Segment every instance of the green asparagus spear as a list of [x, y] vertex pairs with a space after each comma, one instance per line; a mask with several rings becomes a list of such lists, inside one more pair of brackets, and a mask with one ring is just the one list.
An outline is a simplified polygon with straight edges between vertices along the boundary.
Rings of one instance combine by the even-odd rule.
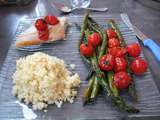
[[[99, 91], [99, 84], [98, 84], [97, 80], [94, 81], [94, 83], [93, 83], [93, 88], [90, 99], [91, 99], [91, 101], [94, 101], [98, 94], [98, 91]], [[85, 34], [88, 39], [88, 37], [90, 34], [92, 34], [93, 31], [97, 30], [97, 29], [93, 29], [93, 26], [90, 26], [88, 25], [89, 29], [86, 30], [85, 32]], [[96, 56], [98, 55], [99, 51], [96, 49], [97, 52], [96, 53]], [[90, 24], [90, 22], [88, 21], [88, 24]], [[95, 77], [95, 80], [97, 77]], [[99, 29], [99, 28], [98, 28]], [[99, 32], [100, 33], [100, 32]]]
[[[111, 26], [116, 32], [119, 40], [120, 40], [120, 43], [121, 47], [125, 47], [126, 45], [125, 40], [124, 40], [122, 35], [117, 26], [114, 20], [110, 19], [108, 22]], [[133, 80], [131, 84], [130, 84], [128, 89], [129, 93], [134, 100], [137, 101], [137, 94], [134, 81]], [[130, 71], [129, 62], [129, 58], [128, 53], [125, 57], [128, 62], [128, 66], [127, 69], [128, 75], [129, 73], [132, 78], [133, 78], [133, 77]]]
[[132, 106], [128, 106], [125, 102], [122, 97], [118, 96], [114, 96], [114, 95], [111, 90], [110, 91], [108, 84], [103, 80], [101, 78], [99, 82], [98, 80], [99, 84], [101, 84], [101, 87], [102, 85], [104, 92], [105, 90], [105, 94], [106, 92], [108, 97], [109, 96], [114, 104], [115, 104], [120, 111], [122, 111], [130, 113], [137, 113], [140, 111]]
[[126, 44], [121, 33], [116, 24], [114, 20], [110, 19], [109, 21], [108, 19], [108, 22], [115, 31], [116, 31], [118, 39], [119, 39], [121, 46], [121, 47], [125, 47]]
[[[103, 32], [96, 22], [95, 21], [93, 25], [93, 20], [91, 20], [91, 17], [88, 21], [88, 24], [90, 28], [94, 31], [95, 31], [99, 33], [102, 39], [102, 41], [106, 42], [106, 39], [104, 35], [103, 36], [104, 33]], [[100, 85], [99, 87], [98, 81], [95, 81], [93, 87], [94, 85], [93, 90], [91, 96], [91, 100], [94, 100], [96, 97], [98, 93], [99, 89]], [[98, 60], [105, 52], [105, 50], [104, 47], [105, 49], [104, 45], [102, 49], [102, 46], [99, 46], [97, 50], [96, 56], [98, 56]], [[103, 45], [106, 43], [102, 43]]]
[[[99, 56], [99, 60], [102, 56], [102, 54], [103, 56], [106, 51], [107, 39], [106, 33], [104, 32], [99, 31], [101, 30], [96, 29], [100, 27], [97, 25], [96, 24], [89, 16], [90, 22], [94, 22], [95, 24], [94, 25], [92, 24], [93, 29], [97, 30], [97, 32], [98, 32], [102, 35], [103, 39], [102, 45], [100, 51], [101, 49]], [[113, 72], [108, 72], [107, 74], [109, 86], [115, 96], [118, 96], [118, 91], [116, 87], [114, 86], [113, 81]], [[90, 23], [87, 25], [91, 26], [91, 23]]]
[[114, 96], [118, 96], [118, 90], [113, 83], [113, 75], [114, 75], [113, 71], [109, 71], [107, 74], [107, 75], [109, 86], [114, 95]]
[[97, 62], [97, 60], [95, 56], [95, 55], [91, 58], [91, 62], [93, 66], [93, 67], [96, 71], [95, 70], [96, 74], [98, 83], [101, 85], [107, 94], [107, 95], [111, 97], [112, 102], [116, 105], [119, 110], [124, 111], [130, 113], [138, 113], [139, 111], [139, 110], [131, 106], [128, 106], [125, 102], [122, 97], [118, 96], [115, 96], [109, 86], [106, 82], [105, 80], [105, 76], [103, 72], [99, 69]]
[[93, 102], [98, 94], [99, 90], [99, 86], [100, 87], [97, 80], [97, 77], [95, 75], [95, 80], [94, 80], [92, 92], [90, 97], [90, 101], [92, 101]]
[[84, 18], [83, 25], [81, 31], [81, 36], [85, 35], [84, 34], [85, 29], [86, 30], [88, 26], [88, 22], [86, 21], [88, 21], [89, 13], [87, 13]]
[[90, 100], [91, 93], [93, 88], [93, 84], [95, 80], [95, 75], [94, 75], [90, 78], [87, 88], [85, 88], [83, 95], [83, 105], [86, 105]]
[[[87, 104], [89, 102], [91, 93], [92, 91], [94, 81], [94, 77], [96, 76], [90, 76], [86, 79], [89, 79], [89, 82], [87, 87], [84, 91], [83, 96], [83, 105]], [[87, 13], [84, 18], [84, 19], [81, 31], [81, 35], [79, 43], [79, 48], [80, 48], [80, 44], [84, 41], [85, 35], [85, 31], [88, 27], [88, 21], [87, 23], [88, 19], [89, 13]], [[85, 57], [86, 56], [81, 55], [82, 60], [86, 63], [88, 64], [86, 65], [90, 65], [90, 60]], [[80, 51], [80, 49], [78, 50]]]
[[[85, 31], [86, 30], [88, 26], [88, 22], [86, 21], [88, 21], [89, 13], [87, 13], [84, 18], [83, 24], [81, 30], [80, 40], [79, 43], [78, 48], [84, 39]], [[79, 50], [80, 50], [80, 49], [79, 48]]]
[[[113, 102], [120, 110], [125, 111], [131, 113], [135, 113], [139, 112], [138, 110], [133, 107], [128, 106], [123, 99], [119, 96], [115, 96], [110, 88], [108, 84], [105, 80], [105, 76], [103, 72], [99, 69], [98, 65], [98, 61], [95, 53], [91, 59], [91, 63], [92, 67], [94, 70], [95, 71], [95, 75], [97, 78], [98, 83], [102, 86], [105, 91], [106, 91], [107, 95], [111, 97], [111, 99]], [[104, 53], [105, 49], [102, 44], [101, 51], [102, 50], [100, 55], [103, 55], [105, 52]], [[101, 43], [104, 44], [106, 43], [104, 42]], [[106, 36], [103, 36], [104, 39]], [[91, 86], [90, 84], [89, 86]], [[87, 96], [86, 94], [85, 96]], [[106, 39], [105, 40], [106, 42]]]

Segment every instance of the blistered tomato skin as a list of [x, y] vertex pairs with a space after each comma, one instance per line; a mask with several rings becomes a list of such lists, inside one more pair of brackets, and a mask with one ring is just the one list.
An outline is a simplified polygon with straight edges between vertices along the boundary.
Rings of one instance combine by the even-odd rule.
[[108, 41], [108, 47], [111, 48], [115, 47], [119, 47], [120, 43], [118, 39], [116, 38], [110, 38]]
[[118, 37], [117, 36], [117, 33], [113, 30], [115, 29], [108, 29], [106, 30], [107, 34], [107, 35], [109, 39], [114, 38]]
[[124, 48], [120, 47], [114, 47], [112, 48], [108, 48], [108, 53], [114, 56], [115, 57], [124, 57], [124, 56], [127, 52], [128, 51]]
[[137, 43], [131, 43], [133, 44], [128, 44], [126, 48], [128, 53], [131, 57], [135, 57], [134, 58], [139, 56], [141, 52], [141, 48], [139, 44]]
[[94, 50], [92, 46], [84, 44], [83, 42], [80, 46], [80, 53], [86, 57], [90, 57], [93, 56], [94, 52]]
[[100, 36], [99, 33], [95, 32], [91, 34], [88, 38], [88, 44], [94, 47], [94, 48], [101, 44], [102, 41]]
[[138, 57], [139, 58], [136, 58], [131, 62], [130, 67], [133, 73], [138, 75], [142, 74], [147, 71], [148, 65], [146, 61]]
[[59, 23], [59, 21], [57, 17], [53, 15], [49, 15], [45, 17], [45, 19], [46, 23], [51, 25], [55, 25]]
[[113, 82], [116, 87], [116, 88], [121, 89], [125, 89], [129, 87], [127, 86], [129, 86], [131, 82], [131, 78], [126, 72], [122, 71], [120, 72], [118, 72], [114, 74], [114, 81]]
[[108, 54], [107, 54], [103, 56], [99, 59], [99, 65], [100, 69], [106, 71], [113, 70], [113, 69], [115, 62], [114, 57], [112, 55]]
[[115, 59], [115, 63], [114, 70], [115, 72], [126, 71], [127, 66], [127, 62], [124, 58], [120, 57], [116, 57]]
[[49, 28], [48, 27], [48, 26], [46, 22], [42, 19], [37, 19], [35, 23], [35, 26], [38, 31], [44, 31]]

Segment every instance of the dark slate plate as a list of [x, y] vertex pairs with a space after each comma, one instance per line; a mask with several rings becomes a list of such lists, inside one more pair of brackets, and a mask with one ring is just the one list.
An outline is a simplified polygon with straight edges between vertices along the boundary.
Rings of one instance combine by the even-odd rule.
[[[12, 79], [11, 77], [15, 70], [16, 60], [27, 55], [31, 54], [35, 51], [38, 50], [48, 54], [56, 56], [65, 60], [67, 65], [72, 63], [76, 64], [76, 72], [78, 72], [82, 80], [82, 84], [79, 90], [78, 95], [73, 104], [65, 103], [62, 108], [58, 108], [54, 105], [49, 105], [48, 112], [38, 111], [34, 111], [38, 115], [37, 120], [57, 120], [65, 119], [69, 120], [74, 119], [116, 119], [124, 117], [139, 117], [156, 116], [160, 116], [160, 95], [152, 77], [150, 70], [149, 70], [142, 76], [134, 76], [135, 81], [139, 99], [137, 103], [132, 103], [142, 111], [138, 114], [130, 114], [130, 115], [119, 112], [117, 110], [110, 102], [106, 102], [103, 95], [99, 95], [96, 104], [92, 105], [89, 105], [85, 107], [82, 106], [82, 94], [83, 90], [87, 83], [85, 80], [88, 72], [87, 68], [82, 61], [78, 52], [78, 44], [80, 33], [74, 23], [82, 24], [83, 16], [70, 16], [69, 20], [72, 23], [68, 30], [67, 35], [67, 41], [61, 41], [50, 44], [46, 44], [39, 46], [25, 48], [25, 50], [17, 50], [14, 45], [15, 39], [13, 43], [10, 48], [3, 66], [0, 73], [0, 120], [9, 119], [23, 119], [22, 109], [19, 105], [14, 102], [18, 99], [12, 95]], [[104, 27], [107, 27], [106, 20], [110, 18], [114, 19], [117, 23], [127, 43], [134, 42], [138, 42], [132, 30], [129, 29], [124, 23], [119, 15], [91, 15], [98, 23]], [[18, 34], [31, 25], [31, 23], [34, 21], [29, 19], [21, 21], [17, 29], [16, 35]], [[143, 52], [141, 55], [143, 59]], [[24, 51], [28, 49], [30, 51]]]

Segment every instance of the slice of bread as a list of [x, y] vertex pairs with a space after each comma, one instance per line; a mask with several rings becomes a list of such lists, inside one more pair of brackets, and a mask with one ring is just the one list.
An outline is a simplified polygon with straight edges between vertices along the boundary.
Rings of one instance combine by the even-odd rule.
[[39, 44], [52, 42], [58, 40], [64, 40], [65, 38], [65, 31], [68, 25], [68, 21], [67, 17], [58, 17], [58, 18], [60, 22], [57, 24], [52, 26], [52, 25], [47, 26], [49, 27], [49, 40], [47, 41], [40, 40], [38, 37], [38, 33], [35, 27], [34, 26], [33, 24], [30, 28], [29, 28], [16, 37], [17, 40], [15, 45], [17, 46], [15, 47], [22, 47], [34, 45], [39, 45]]

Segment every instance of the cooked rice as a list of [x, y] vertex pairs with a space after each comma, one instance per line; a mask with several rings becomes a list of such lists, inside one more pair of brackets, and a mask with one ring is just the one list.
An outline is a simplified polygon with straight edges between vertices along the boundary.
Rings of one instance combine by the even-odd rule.
[[23, 100], [27, 104], [32, 103], [32, 105], [34, 109], [38, 109], [40, 110], [47, 107], [49, 103], [50, 104], [54, 104], [54, 103], [58, 106], [56, 107], [61, 107], [62, 103], [67, 101], [71, 103], [73, 102], [74, 98], [77, 94], [75, 87], [79, 87], [80, 83], [80, 79], [78, 74], [70, 75], [70, 73], [67, 69], [65, 64], [64, 61], [56, 57], [47, 55], [47, 54], [40, 52], [38, 52], [28, 56], [27, 57], [21, 58], [17, 61], [16, 67], [16, 71], [13, 75], [13, 94], [18, 97], [19, 100]]

